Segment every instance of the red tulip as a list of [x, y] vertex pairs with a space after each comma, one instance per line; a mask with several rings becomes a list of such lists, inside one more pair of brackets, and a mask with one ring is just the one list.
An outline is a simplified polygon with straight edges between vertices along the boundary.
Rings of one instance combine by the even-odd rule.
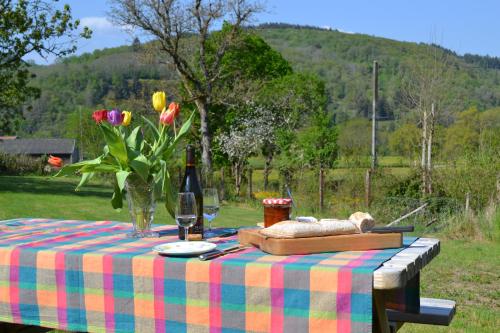
[[175, 117], [175, 112], [171, 111], [170, 110], [164, 111], [162, 112], [160, 116], [160, 122], [164, 125], [170, 125], [172, 124]]
[[63, 162], [61, 158], [50, 155], [48, 161], [49, 164], [54, 167], [61, 168], [63, 164]]
[[104, 109], [100, 110], [94, 111], [92, 117], [96, 123], [100, 123], [107, 120], [107, 115], [108, 111]]
[[178, 103], [172, 102], [169, 105], [168, 110], [172, 112], [174, 112], [174, 118], [177, 117], [180, 112], [180, 105]]

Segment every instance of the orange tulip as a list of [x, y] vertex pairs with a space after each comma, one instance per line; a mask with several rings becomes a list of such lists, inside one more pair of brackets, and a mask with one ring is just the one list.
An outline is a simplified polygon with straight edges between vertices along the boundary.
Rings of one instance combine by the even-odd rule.
[[49, 164], [54, 167], [61, 168], [63, 164], [63, 162], [61, 158], [50, 155], [48, 161]]

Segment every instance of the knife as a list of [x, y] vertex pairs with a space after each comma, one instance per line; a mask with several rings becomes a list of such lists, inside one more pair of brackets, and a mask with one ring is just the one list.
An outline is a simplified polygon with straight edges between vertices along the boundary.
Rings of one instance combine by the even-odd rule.
[[414, 226], [387, 226], [383, 227], [374, 227], [368, 232], [375, 233], [394, 233], [413, 232], [414, 230]]
[[244, 249], [248, 248], [247, 246], [243, 246], [239, 244], [235, 244], [235, 245], [229, 247], [222, 250], [213, 250], [203, 254], [199, 255], [199, 259], [203, 261], [208, 260], [222, 256], [230, 253], [237, 252]]

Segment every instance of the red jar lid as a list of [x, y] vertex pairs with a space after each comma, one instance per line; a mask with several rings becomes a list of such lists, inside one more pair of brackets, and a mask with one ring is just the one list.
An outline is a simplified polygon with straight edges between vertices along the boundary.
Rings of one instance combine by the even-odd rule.
[[290, 198], [268, 198], [263, 200], [263, 204], [266, 205], [290, 205], [292, 201]]

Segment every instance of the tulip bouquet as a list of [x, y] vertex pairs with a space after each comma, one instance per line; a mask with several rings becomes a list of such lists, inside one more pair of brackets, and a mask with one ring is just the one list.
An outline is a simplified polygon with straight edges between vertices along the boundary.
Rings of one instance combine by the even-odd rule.
[[92, 117], [102, 132], [106, 144], [101, 155], [94, 159], [64, 166], [56, 176], [70, 175], [76, 173], [81, 174], [81, 180], [76, 189], [77, 190], [89, 181], [95, 173], [110, 173], [115, 175], [113, 196], [111, 201], [113, 208], [118, 209], [122, 208], [123, 202], [123, 193], [126, 193], [133, 224], [135, 229], [131, 235], [135, 237], [146, 237], [155, 235], [149, 230], [154, 215], [155, 199], [165, 195], [167, 211], [174, 216], [174, 205], [169, 173], [167, 166], [176, 146], [181, 138], [187, 133], [191, 125], [193, 113], [177, 132], [175, 120], [180, 112], [180, 105], [172, 101], [168, 106], [165, 92], [155, 92], [152, 98], [153, 108], [159, 113], [158, 126], [146, 118], [142, 118], [148, 129], [148, 134], [140, 125], [130, 130], [129, 126], [132, 121], [132, 112], [116, 110], [98, 110], [93, 113]]

